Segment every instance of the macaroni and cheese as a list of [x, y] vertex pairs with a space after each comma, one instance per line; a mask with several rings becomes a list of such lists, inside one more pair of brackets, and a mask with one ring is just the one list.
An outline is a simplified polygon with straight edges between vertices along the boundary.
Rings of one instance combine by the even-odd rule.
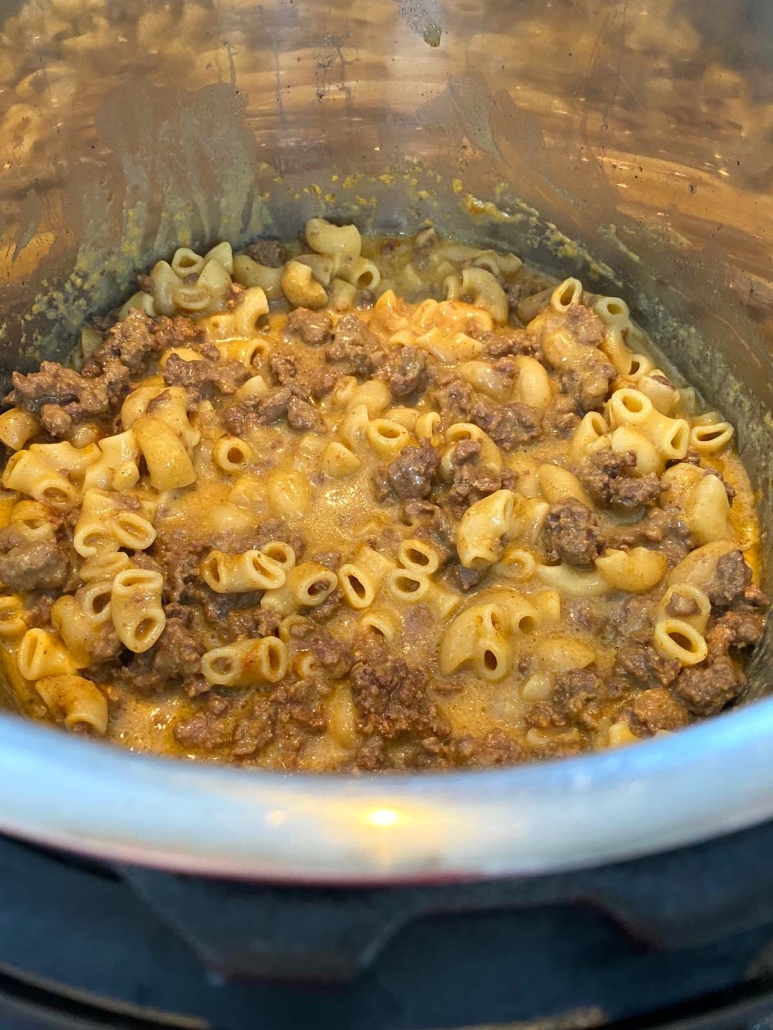
[[25, 713], [140, 750], [283, 769], [370, 770], [491, 765], [604, 749], [677, 729], [734, 701], [744, 687], [743, 656], [761, 635], [767, 601], [759, 588], [758, 527], [750, 484], [733, 447], [733, 427], [659, 363], [621, 298], [590, 294], [575, 277], [556, 283], [525, 267], [517, 256], [442, 239], [431, 226], [412, 238], [362, 237], [356, 227], [312, 218], [299, 246], [262, 241], [237, 254], [224, 242], [203, 255], [184, 247], [143, 276], [110, 329], [87, 329], [70, 367], [48, 362], [29, 375], [15, 374], [0, 432], [7, 451], [0, 502], [0, 646], [6, 671]]

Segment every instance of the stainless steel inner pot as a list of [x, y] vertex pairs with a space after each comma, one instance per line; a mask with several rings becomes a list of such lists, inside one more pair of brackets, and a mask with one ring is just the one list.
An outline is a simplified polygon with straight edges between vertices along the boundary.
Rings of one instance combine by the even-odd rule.
[[[671, 360], [738, 425], [741, 452], [758, 487], [763, 525], [771, 523], [773, 289], [770, 256], [773, 239], [773, 7], [765, 0], [523, 0], [330, 0], [271, 0], [259, 6], [240, 0], [9, 0], [1, 6], [0, 67], [0, 361], [5, 374], [69, 352], [87, 315], [108, 311], [129, 288], [134, 275], [178, 246], [295, 234], [311, 214], [330, 214], [368, 228], [409, 233], [429, 218], [449, 235], [511, 249], [551, 270], [579, 275], [591, 289], [622, 295]], [[546, 872], [662, 850], [773, 817], [773, 700], [768, 700], [770, 633], [753, 662], [747, 706], [673, 737], [591, 757], [504, 770], [382, 779], [267, 774], [150, 759], [67, 737], [9, 715], [0, 716], [0, 830], [94, 854], [182, 870], [281, 880], [343, 882], [426, 880]]]

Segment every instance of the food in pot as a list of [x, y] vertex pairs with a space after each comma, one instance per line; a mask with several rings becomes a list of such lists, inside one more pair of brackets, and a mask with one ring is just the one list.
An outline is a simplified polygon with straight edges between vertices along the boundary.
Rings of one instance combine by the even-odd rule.
[[732, 703], [744, 686], [743, 658], [761, 635], [767, 602], [759, 587], [758, 526], [751, 487], [733, 445], [733, 427], [657, 359], [622, 299], [588, 294], [575, 278], [556, 283], [523, 266], [518, 256], [441, 239], [431, 226], [412, 238], [362, 237], [356, 227], [313, 218], [301, 246], [260, 241], [236, 256], [225, 242], [203, 256], [185, 247], [155, 266], [109, 327], [87, 329], [73, 368], [46, 361], [31, 375], [15, 374], [0, 432], [7, 449], [0, 535], [0, 634], [7, 673], [26, 713], [139, 750], [280, 769], [373, 771], [505, 764], [596, 750], [679, 729]]

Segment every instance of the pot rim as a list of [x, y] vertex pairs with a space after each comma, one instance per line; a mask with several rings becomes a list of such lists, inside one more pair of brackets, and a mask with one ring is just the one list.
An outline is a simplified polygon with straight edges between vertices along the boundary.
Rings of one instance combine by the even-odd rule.
[[4, 714], [0, 722], [0, 832], [103, 860], [144, 865], [174, 872], [266, 881], [338, 885], [419, 883], [555, 873], [660, 852], [748, 827], [773, 817], [773, 764], [770, 760], [773, 719], [773, 697], [663, 738], [593, 755], [509, 768], [382, 777], [249, 771], [140, 754], [80, 739]]

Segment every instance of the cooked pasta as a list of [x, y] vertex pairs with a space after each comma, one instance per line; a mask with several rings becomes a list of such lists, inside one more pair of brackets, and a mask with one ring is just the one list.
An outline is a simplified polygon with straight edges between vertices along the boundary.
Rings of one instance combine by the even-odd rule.
[[162, 634], [166, 621], [161, 602], [162, 598], [163, 580], [161, 573], [137, 568], [128, 568], [118, 573], [112, 583], [111, 600], [111, 617], [118, 639], [132, 652], [142, 653], [152, 647]]
[[653, 353], [623, 298], [590, 294], [574, 275], [556, 283], [510, 253], [445, 239], [429, 225], [412, 238], [363, 237], [357, 227], [313, 217], [298, 242], [257, 241], [237, 254], [226, 240], [210, 247], [182, 246], [143, 277], [109, 329], [88, 327], [69, 368], [47, 362], [28, 376], [16, 372], [0, 425], [0, 443], [7, 449], [0, 509], [0, 655], [27, 711], [74, 731], [150, 751], [285, 770], [376, 770], [497, 764], [620, 746], [673, 730], [719, 710], [742, 692], [744, 656], [762, 633], [766, 600], [760, 589], [759, 537], [750, 485], [733, 447], [733, 427]]

